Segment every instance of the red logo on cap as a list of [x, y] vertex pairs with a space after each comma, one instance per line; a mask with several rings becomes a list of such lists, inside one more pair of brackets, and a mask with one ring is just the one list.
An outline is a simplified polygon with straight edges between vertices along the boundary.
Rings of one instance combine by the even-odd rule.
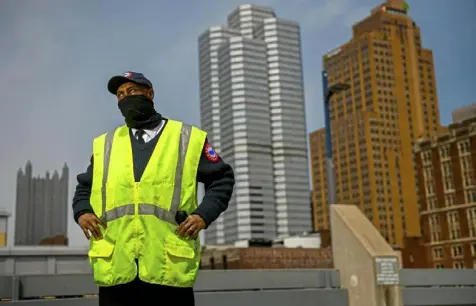
[[127, 72], [123, 75], [126, 77], [131, 77], [132, 75], [132, 73], [131, 72]]

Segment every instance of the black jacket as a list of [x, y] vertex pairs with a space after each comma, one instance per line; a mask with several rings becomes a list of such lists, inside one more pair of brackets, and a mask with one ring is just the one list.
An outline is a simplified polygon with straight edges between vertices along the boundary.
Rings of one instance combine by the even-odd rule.
[[[203, 200], [194, 213], [202, 217], [206, 223], [207, 227], [214, 221], [225, 211], [231, 198], [235, 181], [234, 178], [234, 173], [230, 165], [224, 162], [220, 157], [215, 161], [207, 157], [206, 149], [209, 145], [206, 139], [198, 167], [197, 180], [205, 185], [205, 194]], [[92, 213], [93, 211], [90, 203], [90, 199], [93, 176], [93, 170], [94, 162], [91, 155], [90, 163], [85, 172], [77, 175], [78, 184], [73, 199], [73, 208], [74, 218], [76, 222], [81, 215], [85, 213]]]

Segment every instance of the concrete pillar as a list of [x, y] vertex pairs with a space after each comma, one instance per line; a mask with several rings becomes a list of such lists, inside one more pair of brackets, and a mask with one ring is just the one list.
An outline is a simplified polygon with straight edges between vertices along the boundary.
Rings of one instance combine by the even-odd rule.
[[349, 306], [403, 306], [399, 281], [399, 274], [401, 267], [400, 252], [394, 251], [391, 247], [356, 205], [330, 205], [331, 227], [331, 235], [333, 254], [334, 268], [340, 271], [340, 275], [342, 287], [348, 289], [349, 299]]
[[0, 210], [0, 248], [2, 247], [6, 247], [7, 245], [7, 240], [8, 226], [8, 222], [10, 215], [11, 214], [6, 211], [4, 211]]

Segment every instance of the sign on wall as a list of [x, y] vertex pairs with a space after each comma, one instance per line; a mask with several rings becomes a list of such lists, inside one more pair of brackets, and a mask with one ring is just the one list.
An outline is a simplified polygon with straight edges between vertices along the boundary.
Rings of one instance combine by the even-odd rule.
[[376, 285], [399, 285], [399, 264], [397, 256], [379, 256], [375, 257], [375, 261]]

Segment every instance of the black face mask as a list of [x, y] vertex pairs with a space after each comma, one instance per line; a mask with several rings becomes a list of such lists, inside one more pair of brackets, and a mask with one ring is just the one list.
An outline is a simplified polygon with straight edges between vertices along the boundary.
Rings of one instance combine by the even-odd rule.
[[156, 112], [154, 106], [152, 102], [148, 97], [141, 95], [133, 95], [131, 96], [127, 96], [121, 100], [118, 104], [120, 110], [125, 119], [126, 124], [129, 128], [142, 129], [151, 129], [157, 127], [161, 120], [161, 115]]

